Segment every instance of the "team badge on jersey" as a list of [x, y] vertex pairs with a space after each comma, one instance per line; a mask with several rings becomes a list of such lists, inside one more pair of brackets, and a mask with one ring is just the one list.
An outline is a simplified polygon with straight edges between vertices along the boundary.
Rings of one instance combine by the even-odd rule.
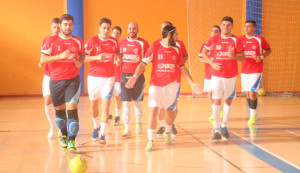
[[216, 45], [216, 50], [221, 50], [221, 45]]
[[253, 44], [252, 49], [256, 49], [256, 46], [254, 45]]
[[136, 54], [138, 53], [138, 49], [136, 47], [134, 50], [135, 55]]

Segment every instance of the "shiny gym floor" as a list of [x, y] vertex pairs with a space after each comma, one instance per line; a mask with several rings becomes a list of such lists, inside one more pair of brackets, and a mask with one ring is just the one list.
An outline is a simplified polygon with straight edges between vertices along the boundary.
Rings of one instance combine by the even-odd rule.
[[[147, 96], [143, 104], [144, 113], [142, 134], [138, 136], [134, 134], [129, 138], [121, 138], [123, 125], [114, 127], [111, 122], [106, 133], [107, 144], [103, 146], [91, 140], [91, 135], [93, 127], [90, 112], [90, 104], [87, 96], [81, 96], [79, 106], [80, 129], [76, 142], [78, 152], [73, 153], [60, 149], [59, 138], [47, 139], [49, 124], [44, 113], [43, 97], [0, 97], [0, 173], [10, 173], [29, 172], [64, 173], [69, 172], [69, 161], [75, 156], [82, 156], [87, 162], [88, 167], [87, 172], [92, 173], [132, 173], [136, 172], [167, 173], [217, 172], [215, 173], [226, 172], [230, 173], [239, 172], [264, 172], [300, 172], [300, 97], [259, 97], [259, 117], [255, 127], [249, 129], [247, 122], [246, 106], [244, 97], [238, 97], [234, 100], [231, 114], [228, 125], [230, 136], [229, 141], [212, 142], [212, 124], [208, 121], [211, 111], [207, 98], [192, 98], [183, 94], [178, 100], [179, 114], [175, 123], [179, 134], [173, 138], [173, 145], [166, 145], [161, 137], [155, 138], [156, 150], [149, 152], [144, 151], [147, 141], [147, 135], [146, 131], [148, 110], [147, 105]], [[134, 133], [135, 121], [132, 117], [132, 130]]]

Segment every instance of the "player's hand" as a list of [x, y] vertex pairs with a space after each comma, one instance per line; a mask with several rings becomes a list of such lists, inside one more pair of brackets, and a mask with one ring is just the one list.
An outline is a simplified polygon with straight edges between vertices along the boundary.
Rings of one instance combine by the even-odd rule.
[[42, 65], [39, 61], [38, 66], [40, 68], [42, 68]]
[[80, 61], [75, 60], [74, 63], [77, 68], [80, 68], [82, 64]]
[[234, 53], [234, 47], [231, 47], [228, 51], [228, 57], [235, 59], [236, 59]]
[[222, 64], [218, 63], [212, 63], [211, 66], [214, 70], [219, 71], [222, 69]]
[[128, 76], [125, 78], [130, 79], [126, 82], [125, 87], [129, 89], [130, 89], [131, 87], [132, 89], [135, 84], [137, 80], [137, 78], [132, 76]]
[[63, 59], [67, 58], [68, 56], [69, 58], [70, 52], [69, 50], [65, 50], [64, 52], [60, 54], [60, 58]]
[[97, 60], [102, 61], [105, 59], [106, 55], [106, 53], [102, 53], [97, 56]]
[[122, 62], [123, 61], [118, 58], [116, 58], [115, 62], [116, 66], [120, 66], [120, 65]]
[[197, 83], [192, 83], [191, 85], [192, 89], [192, 93], [196, 94], [197, 95], [203, 94], [203, 92], [201, 88], [201, 85]]
[[254, 57], [254, 58], [256, 62], [260, 62], [262, 60], [260, 56], [258, 56]]

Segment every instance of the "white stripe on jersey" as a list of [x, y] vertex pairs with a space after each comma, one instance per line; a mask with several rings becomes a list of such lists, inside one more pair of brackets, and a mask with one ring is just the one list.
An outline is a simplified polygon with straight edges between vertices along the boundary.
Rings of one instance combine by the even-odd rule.
[[230, 37], [235, 43], [235, 49], [237, 45], [237, 41], [235, 37]]
[[85, 53], [89, 55], [92, 51], [94, 47], [93, 45], [89, 50], [87, 50], [87, 46], [89, 45], [85, 44], [84, 48], [85, 46]]
[[112, 41], [115, 45], [116, 49], [118, 45], [118, 43], [113, 39], [109, 38], [108, 40]]
[[153, 60], [153, 53], [148, 57], [144, 57], [142, 60], [142, 62], [146, 63], [148, 66]]
[[72, 36], [70, 38], [74, 40], [75, 42], [76, 40], [77, 45], [78, 43], [79, 49], [78, 51], [81, 50], [81, 45], [80, 41], [76, 38]]
[[179, 48], [177, 47], [171, 46], [171, 48], [173, 48], [179, 55]]
[[177, 42], [176, 43], [176, 47], [177, 45], [180, 49], [181, 48], [180, 44]]
[[259, 47], [260, 55], [263, 55], [262, 44], [262, 42], [260, 38], [255, 36], [253, 38], [257, 40], [259, 44]]
[[142, 58], [144, 55], [144, 43], [140, 40], [134, 40], [136, 41], [140, 44], [142, 49], [141, 48]]

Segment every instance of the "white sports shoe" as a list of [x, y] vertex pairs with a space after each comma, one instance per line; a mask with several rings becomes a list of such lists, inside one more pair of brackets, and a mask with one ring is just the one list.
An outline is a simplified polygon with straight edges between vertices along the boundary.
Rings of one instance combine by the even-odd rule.
[[48, 134], [48, 137], [49, 139], [54, 138], [55, 134], [56, 128], [50, 128], [50, 130]]

